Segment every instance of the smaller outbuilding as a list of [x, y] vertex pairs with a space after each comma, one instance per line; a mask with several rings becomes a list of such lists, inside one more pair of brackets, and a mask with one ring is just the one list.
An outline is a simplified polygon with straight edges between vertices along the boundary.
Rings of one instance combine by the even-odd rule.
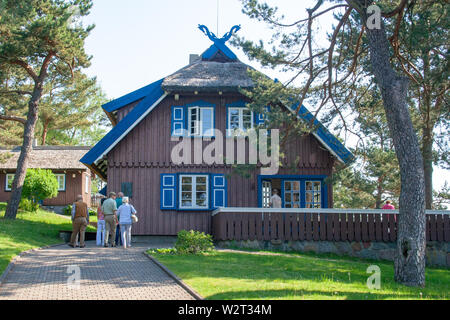
[[[74, 146], [34, 146], [31, 155], [28, 166], [29, 169], [50, 169], [55, 175], [58, 180], [59, 188], [57, 197], [50, 199], [44, 200], [43, 205], [47, 207], [51, 207], [56, 211], [76, 201], [77, 195], [82, 194], [85, 202], [90, 206], [91, 204], [91, 182], [92, 174], [90, 170], [78, 160], [90, 150], [90, 147]], [[20, 154], [20, 146], [12, 149], [0, 149], [0, 166], [0, 202], [5, 202], [9, 201], [11, 194], [11, 188], [17, 166], [17, 162]]]

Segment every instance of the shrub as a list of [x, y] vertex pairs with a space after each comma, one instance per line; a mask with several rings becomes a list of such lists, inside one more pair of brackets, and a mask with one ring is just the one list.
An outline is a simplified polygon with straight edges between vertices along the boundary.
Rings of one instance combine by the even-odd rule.
[[177, 250], [174, 248], [161, 248], [159, 249], [151, 249], [147, 251], [148, 253], [153, 254], [151, 253], [158, 254], [173, 255], [177, 254]]
[[72, 205], [67, 205], [63, 210], [63, 214], [65, 215], [69, 215], [70, 217], [72, 209]]
[[56, 177], [50, 170], [38, 169], [29, 169], [27, 171], [23, 187], [22, 196], [24, 198], [29, 199], [36, 204], [43, 200], [56, 197], [58, 193], [58, 182]]
[[37, 212], [39, 208], [39, 204], [38, 203], [34, 203], [32, 200], [23, 198], [23, 200], [22, 198], [19, 205], [19, 209], [30, 212]]
[[192, 231], [181, 230], [177, 235], [177, 240], [175, 244], [175, 248], [178, 253], [183, 254], [194, 254], [211, 251], [214, 247], [211, 235], [196, 231], [190, 230]]

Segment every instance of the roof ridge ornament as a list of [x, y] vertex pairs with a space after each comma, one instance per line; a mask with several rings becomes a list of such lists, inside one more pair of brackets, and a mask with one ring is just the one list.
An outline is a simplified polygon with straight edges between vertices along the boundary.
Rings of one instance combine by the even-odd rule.
[[228, 41], [234, 33], [235, 33], [241, 29], [241, 27], [240, 25], [236, 25], [231, 28], [229, 32], [225, 33], [223, 37], [221, 38], [217, 38], [217, 36], [212, 32], [204, 25], [200, 25], [199, 23], [198, 27], [211, 41], [215, 42], [220, 41], [218, 42], [224, 43]]

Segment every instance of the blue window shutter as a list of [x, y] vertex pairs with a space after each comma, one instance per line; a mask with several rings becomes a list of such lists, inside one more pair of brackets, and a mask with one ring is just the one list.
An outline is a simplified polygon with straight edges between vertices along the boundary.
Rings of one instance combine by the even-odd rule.
[[160, 208], [163, 210], [171, 210], [177, 208], [177, 178], [176, 174], [161, 174], [160, 179], [161, 179], [160, 186]]
[[185, 108], [182, 106], [172, 106], [171, 111], [171, 130], [172, 136], [183, 136], [184, 134], [186, 120]]
[[270, 106], [266, 106], [265, 108], [264, 106], [264, 113], [255, 113], [254, 116], [254, 121], [256, 125], [258, 125], [263, 124], [266, 120], [270, 111]]
[[211, 200], [212, 198], [211, 207], [214, 209], [220, 207], [227, 207], [227, 182], [224, 174], [212, 174], [211, 177], [211, 195], [212, 193]]

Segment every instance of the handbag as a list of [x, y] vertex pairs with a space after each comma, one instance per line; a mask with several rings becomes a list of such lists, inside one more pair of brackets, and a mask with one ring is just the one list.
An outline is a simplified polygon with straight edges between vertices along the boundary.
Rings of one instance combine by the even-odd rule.
[[132, 212], [132, 207], [130, 204], [131, 218], [133, 222], [133, 223], [137, 223], [138, 221], [138, 217], [134, 214]]

